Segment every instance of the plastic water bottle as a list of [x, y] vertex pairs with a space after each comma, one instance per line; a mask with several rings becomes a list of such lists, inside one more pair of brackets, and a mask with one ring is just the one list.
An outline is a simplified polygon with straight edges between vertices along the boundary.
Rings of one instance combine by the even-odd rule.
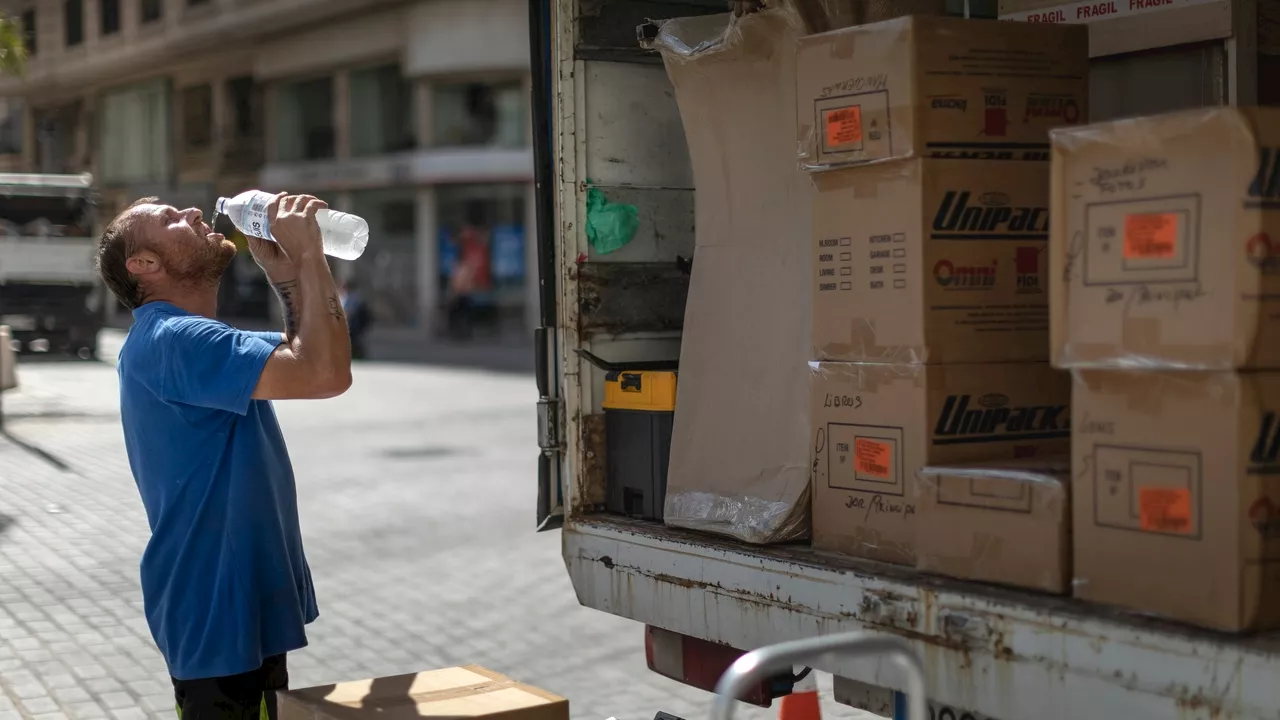
[[[323, 251], [326, 255], [345, 260], [353, 260], [361, 256], [367, 246], [369, 231], [367, 222], [359, 216], [323, 208], [315, 216], [321, 231]], [[222, 197], [217, 201], [216, 214], [225, 214], [242, 233], [274, 241], [270, 231], [270, 219], [267, 214], [267, 207], [275, 195], [258, 190], [249, 190], [231, 198]]]

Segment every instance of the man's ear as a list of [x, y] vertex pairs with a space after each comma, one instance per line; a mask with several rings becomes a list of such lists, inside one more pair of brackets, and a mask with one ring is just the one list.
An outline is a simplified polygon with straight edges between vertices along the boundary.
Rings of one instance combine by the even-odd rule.
[[162, 265], [158, 256], [154, 253], [148, 250], [144, 250], [130, 257], [126, 261], [126, 268], [130, 274], [137, 276], [147, 276], [161, 271]]

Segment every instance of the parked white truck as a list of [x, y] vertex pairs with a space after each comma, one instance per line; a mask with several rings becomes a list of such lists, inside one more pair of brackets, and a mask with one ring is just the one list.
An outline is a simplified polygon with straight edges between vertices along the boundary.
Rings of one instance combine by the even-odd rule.
[[97, 227], [91, 175], [26, 174], [0, 173], [0, 325], [9, 325], [18, 352], [69, 354], [87, 359], [97, 354], [97, 335], [103, 326], [102, 294], [93, 263], [94, 239]]
[[[726, 12], [725, 0], [531, 0], [542, 327], [538, 332], [540, 457], [538, 522], [541, 529], [562, 527], [564, 560], [581, 604], [646, 624], [650, 668], [705, 689], [739, 652], [789, 640], [858, 629], [893, 634], [909, 640], [925, 663], [927, 692], [935, 718], [949, 719], [1280, 718], [1280, 641], [1269, 637], [1242, 638], [1202, 631], [1060, 598], [945, 579], [796, 546], [756, 546], [602, 512], [602, 374], [574, 351], [582, 348], [602, 357], [669, 358], [678, 354], [687, 280], [675, 260], [693, 255], [693, 182], [679, 114], [663, 64], [636, 43], [636, 27], [650, 19]], [[1280, 38], [1271, 38], [1274, 4], [1266, 0], [1185, 0], [1064, 3], [1060, 0], [1003, 0], [986, 15], [1046, 21], [1090, 22], [1092, 120], [1199, 106], [1266, 103], [1279, 93], [1272, 71]], [[837, 698], [892, 716], [903, 680], [889, 663], [835, 660], [818, 668], [837, 676]], [[616, 201], [637, 206], [641, 226], [633, 240], [621, 251], [599, 256], [584, 233], [589, 182]], [[757, 700], [788, 691], [788, 677], [759, 691]]]

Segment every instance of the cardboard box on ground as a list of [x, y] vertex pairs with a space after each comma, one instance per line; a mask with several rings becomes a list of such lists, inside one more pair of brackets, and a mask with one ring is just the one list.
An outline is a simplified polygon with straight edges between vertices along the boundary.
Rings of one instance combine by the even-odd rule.
[[1069, 451], [1070, 377], [1044, 363], [1007, 363], [948, 365], [905, 365], [811, 362], [811, 423], [813, 435], [814, 526], [813, 543], [815, 547], [898, 564], [916, 564], [919, 515], [917, 472], [927, 465], [1065, 454]]
[[1280, 110], [1216, 108], [1101, 124], [1054, 133], [1051, 272], [1054, 279], [1051, 324], [1053, 362], [1062, 367], [1171, 368], [1221, 370], [1240, 368], [1280, 368], [1280, 233]]
[[917, 568], [956, 577], [1063, 593], [1069, 588], [1072, 574], [1070, 546], [1069, 455], [970, 464], [925, 466], [918, 471], [916, 537]]
[[1077, 596], [1227, 631], [1280, 628], [1280, 387], [1280, 372], [1133, 372], [1079, 371], [1074, 382], [1073, 399], [1077, 422], [1073, 430], [1074, 557]]
[[467, 666], [368, 680], [347, 682], [279, 693], [278, 700], [279, 720], [361, 720], [367, 718], [379, 718], [383, 720], [408, 720], [412, 718], [488, 718], [495, 720], [569, 720], [569, 702], [565, 699], [537, 688], [516, 682], [497, 673], [477, 666]]

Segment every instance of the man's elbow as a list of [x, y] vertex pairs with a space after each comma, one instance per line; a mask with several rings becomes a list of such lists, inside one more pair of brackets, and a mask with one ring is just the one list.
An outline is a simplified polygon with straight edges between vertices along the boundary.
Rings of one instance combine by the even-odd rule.
[[297, 378], [302, 382], [297, 387], [297, 397], [304, 399], [326, 399], [336, 397], [346, 392], [350, 388], [352, 381], [350, 366], [336, 366], [326, 363], [312, 362], [302, 362], [300, 369], [304, 372]]
[[346, 392], [352, 385], [352, 375], [349, 367], [324, 372], [321, 377], [317, 378], [315, 386], [317, 392], [316, 399], [326, 399], [339, 396]]

